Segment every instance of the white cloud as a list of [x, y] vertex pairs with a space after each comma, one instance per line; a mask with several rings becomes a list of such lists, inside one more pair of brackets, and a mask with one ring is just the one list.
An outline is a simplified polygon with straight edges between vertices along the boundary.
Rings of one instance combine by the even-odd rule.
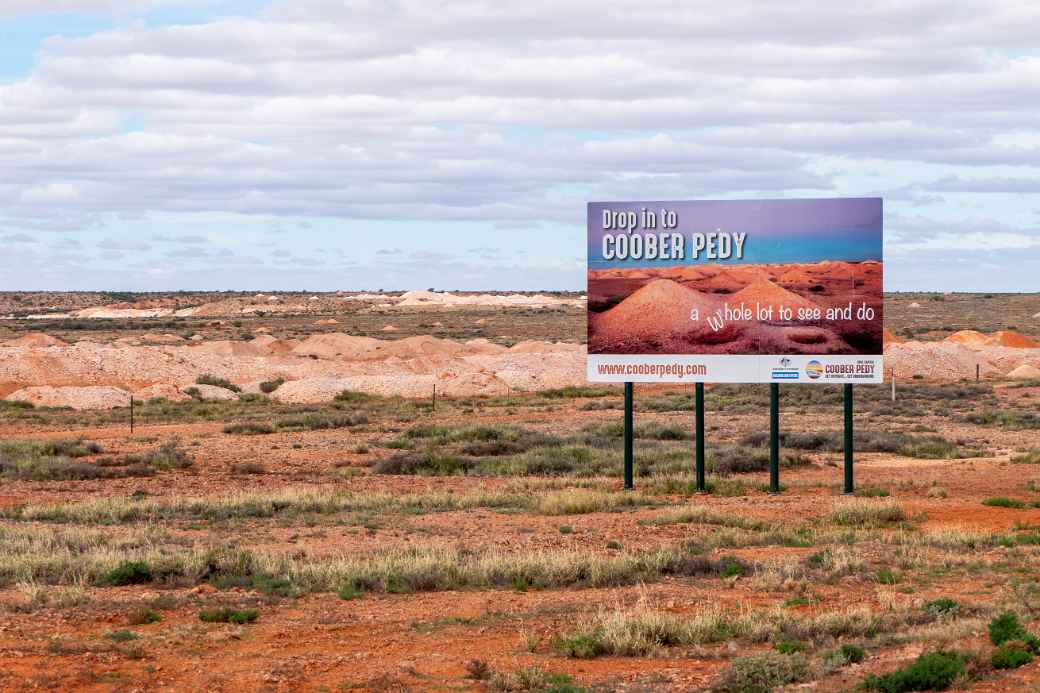
[[[95, 226], [103, 219], [217, 211], [269, 217], [479, 221], [499, 230], [562, 224], [579, 236], [585, 199], [855, 194], [877, 170], [898, 172], [900, 180], [882, 184], [893, 191], [892, 204], [934, 206], [949, 196], [1032, 191], [1040, 157], [1034, 118], [1040, 103], [1039, 4], [1009, 0], [985, 0], [826, 4], [808, 0], [766, 5], [751, 1], [675, 3], [671, 0], [532, 0], [522, 3], [434, 0], [282, 0], [256, 17], [157, 27], [134, 22], [84, 37], [47, 39], [30, 76], [0, 88], [0, 230], [74, 230]], [[139, 14], [159, 2], [84, 0], [44, 3], [13, 0], [2, 10], [9, 13], [77, 10]], [[939, 233], [946, 222], [935, 218], [927, 233]]]

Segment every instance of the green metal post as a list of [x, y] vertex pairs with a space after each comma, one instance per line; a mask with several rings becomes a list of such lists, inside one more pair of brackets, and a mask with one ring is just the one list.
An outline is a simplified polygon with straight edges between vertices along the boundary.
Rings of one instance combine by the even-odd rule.
[[624, 488], [631, 491], [634, 487], [633, 478], [633, 383], [626, 381], [624, 389], [625, 396], [624, 409]]
[[852, 494], [854, 490], [853, 461], [854, 455], [853, 412], [853, 386], [850, 382], [844, 385], [844, 494]]
[[695, 462], [696, 480], [696, 490], [703, 493], [706, 489], [705, 470], [704, 420], [704, 383], [697, 382], [695, 390], [695, 417], [696, 439], [696, 458]]
[[779, 383], [770, 383], [770, 494], [780, 494], [779, 467]]

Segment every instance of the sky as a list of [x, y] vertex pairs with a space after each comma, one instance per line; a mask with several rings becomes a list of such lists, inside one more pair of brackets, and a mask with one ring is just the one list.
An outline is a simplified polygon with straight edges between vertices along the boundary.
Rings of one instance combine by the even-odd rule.
[[[869, 260], [883, 260], [883, 206], [881, 198], [833, 198], [789, 199], [733, 200], [589, 202], [587, 217], [587, 255], [589, 268], [686, 266], [700, 264], [814, 263], [827, 260], [859, 262]], [[618, 256], [618, 237], [636, 235], [661, 237], [668, 236], [665, 247], [656, 239], [649, 252], [643, 252], [645, 241], [633, 258], [626, 243], [622, 257]], [[696, 248], [693, 241], [696, 236], [704, 237], [704, 248]], [[672, 233], [682, 236], [681, 245], [672, 246]]]
[[871, 3], [633, 0], [182, 0], [1, 0], [0, 16], [0, 290], [86, 290], [583, 289], [588, 200], [670, 200], [879, 196], [884, 200], [886, 290], [1039, 291], [1040, 283], [1040, 4], [1032, 0], [883, 0]]

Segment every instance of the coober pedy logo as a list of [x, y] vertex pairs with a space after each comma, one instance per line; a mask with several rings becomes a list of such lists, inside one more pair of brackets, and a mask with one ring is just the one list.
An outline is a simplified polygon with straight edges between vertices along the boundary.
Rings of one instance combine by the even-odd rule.
[[816, 360], [809, 361], [805, 368], [807, 376], [811, 379], [816, 379], [820, 378], [824, 371], [822, 363]]

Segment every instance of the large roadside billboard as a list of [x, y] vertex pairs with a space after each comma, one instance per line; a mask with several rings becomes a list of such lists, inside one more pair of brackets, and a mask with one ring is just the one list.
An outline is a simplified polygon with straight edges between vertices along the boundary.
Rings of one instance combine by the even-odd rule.
[[737, 382], [878, 383], [882, 381], [883, 314], [883, 227], [881, 198], [593, 202], [588, 204], [588, 380], [604, 382]]

